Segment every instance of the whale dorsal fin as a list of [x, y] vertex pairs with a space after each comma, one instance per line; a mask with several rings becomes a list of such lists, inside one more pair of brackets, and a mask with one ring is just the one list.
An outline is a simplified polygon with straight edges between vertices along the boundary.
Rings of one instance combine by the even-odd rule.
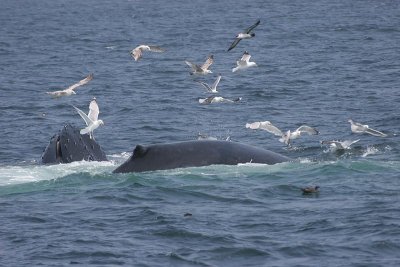
[[136, 146], [133, 152], [133, 156], [137, 158], [137, 157], [141, 157], [145, 155], [146, 154], [148, 149], [145, 146], [141, 145], [136, 145]]

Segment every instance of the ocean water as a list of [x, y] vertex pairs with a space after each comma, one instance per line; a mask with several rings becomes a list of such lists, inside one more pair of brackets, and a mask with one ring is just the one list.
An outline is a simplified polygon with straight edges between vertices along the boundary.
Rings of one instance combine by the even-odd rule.
[[[400, 148], [399, 143], [400, 103], [400, 2], [395, 0], [245, 1], [160, 1], [122, 0], [52, 1], [2, 0], [0, 11], [0, 253], [0, 266], [360, 266], [400, 266]], [[199, 133], [261, 147], [292, 157], [295, 161], [271, 166], [259, 164], [224, 165], [127, 174], [112, 174], [113, 170], [128, 158], [134, 146], [196, 139]], [[83, 122], [71, 105], [87, 110], [89, 102], [95, 95], [100, 107], [100, 117], [106, 124], [95, 131], [96, 138], [108, 155], [108, 162], [81, 162], [44, 166], [40, 164], [40, 156], [51, 137], [67, 122], [83, 128]], [[283, 130], [293, 130], [303, 124], [317, 127], [319, 136], [305, 136], [295, 140], [291, 148], [284, 147], [270, 132], [245, 129], [245, 123], [267, 120]], [[199, 104], [197, 99], [209, 96], [196, 81], [213, 82], [219, 72], [223, 76], [219, 86], [220, 95], [230, 99], [243, 97], [238, 103]], [[94, 79], [70, 97], [52, 100], [45, 92], [62, 89], [90, 74], [94, 72]], [[192, 77], [184, 60], [202, 63], [210, 53], [214, 55], [213, 73], [202, 77]], [[388, 134], [386, 138], [350, 133], [349, 117]], [[158, 45], [166, 49], [166, 53], [145, 53], [141, 61], [135, 62], [128, 52], [139, 44]], [[230, 52], [226, 51], [237, 33], [252, 25], [258, 19], [262, 20], [251, 40], [243, 40]], [[321, 140], [361, 140], [343, 153], [320, 145]], [[234, 74], [231, 70], [245, 50], [259, 66]], [[319, 194], [303, 195], [300, 187], [320, 185]]]

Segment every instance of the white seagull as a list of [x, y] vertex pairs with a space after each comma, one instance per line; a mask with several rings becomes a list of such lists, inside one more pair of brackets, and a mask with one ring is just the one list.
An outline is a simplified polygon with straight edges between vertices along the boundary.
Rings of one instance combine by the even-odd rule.
[[139, 45], [139, 46], [133, 49], [130, 53], [136, 62], [137, 61], [140, 59], [141, 59], [143, 51], [158, 52], [158, 53], [162, 52], [166, 52], [164, 51], [166, 50], [158, 46], [146, 45]]
[[63, 90], [56, 91], [50, 92], [45, 92], [50, 95], [54, 98], [58, 98], [64, 96], [71, 96], [72, 94], [76, 94], [76, 92], [74, 90], [78, 87], [83, 85], [87, 83], [93, 79], [93, 74], [89, 74], [88, 76], [77, 83], [72, 85], [67, 88]]
[[349, 149], [352, 144], [356, 143], [361, 140], [360, 139], [356, 140], [353, 141], [351, 140], [340, 141], [336, 140], [328, 141], [321, 141], [321, 144], [328, 145], [330, 145], [333, 149], [338, 150], [342, 150]]
[[199, 83], [204, 86], [207, 91], [211, 93], [218, 93], [217, 88], [218, 85], [220, 81], [222, 76], [220, 75], [222, 74], [219, 74], [216, 80], [212, 85], [213, 86], [209, 86], [207, 83], [203, 82], [200, 81]]
[[85, 122], [87, 127], [83, 129], [80, 130], [80, 134], [85, 134], [89, 133], [91, 139], [94, 139], [93, 131], [99, 127], [100, 125], [104, 125], [103, 121], [98, 119], [99, 111], [99, 109], [95, 96], [90, 103], [89, 108], [89, 112], [87, 116], [83, 111], [78, 108], [74, 106], [73, 106], [75, 109]]
[[247, 29], [242, 33], [237, 34], [236, 38], [231, 45], [228, 50], [229, 51], [233, 49], [242, 39], [248, 39], [254, 37], [255, 35], [256, 34], [250, 32], [254, 29], [254, 28], [260, 24], [260, 20], [258, 20], [258, 21]]
[[236, 62], [237, 66], [231, 70], [233, 71], [231, 72], [235, 72], [242, 69], [247, 69], [247, 68], [256, 66], [258, 65], [254, 62], [250, 62], [251, 55], [246, 51], [245, 51], [241, 59]]
[[201, 104], [209, 104], [214, 103], [227, 102], [232, 103], [240, 101], [242, 98], [240, 97], [232, 100], [217, 96], [211, 96], [204, 99], [201, 99], [200, 97], [199, 102]]
[[193, 74], [200, 74], [204, 75], [210, 73], [212, 73], [212, 71], [208, 69], [213, 63], [214, 62], [213, 55], [210, 55], [202, 66], [197, 65], [188, 61], [185, 61], [185, 63], [193, 70], [189, 73], [192, 75]]
[[360, 123], [355, 122], [351, 119], [348, 120], [348, 121], [351, 125], [351, 131], [354, 133], [366, 133], [375, 136], [381, 137], [385, 137], [388, 135], [386, 134], [381, 132], [370, 128], [369, 127], [368, 125], [364, 125]]
[[320, 133], [316, 129], [306, 125], [303, 125], [298, 128], [294, 131], [292, 133], [289, 129], [286, 133], [284, 133], [270, 122], [268, 121], [264, 121], [260, 122], [247, 123], [245, 128], [256, 129], [260, 129], [265, 130], [275, 135], [280, 137], [279, 141], [286, 144], [286, 145], [290, 145], [290, 141], [294, 139], [296, 139], [301, 136], [302, 133], [306, 133], [310, 135], [317, 135]]

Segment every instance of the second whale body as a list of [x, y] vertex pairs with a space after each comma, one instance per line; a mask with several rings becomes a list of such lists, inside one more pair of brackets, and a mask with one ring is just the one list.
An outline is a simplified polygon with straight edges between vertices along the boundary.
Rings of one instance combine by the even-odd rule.
[[283, 155], [264, 149], [248, 145], [230, 141], [204, 140], [199, 140], [195, 141], [189, 141], [165, 144], [159, 144], [146, 146], [138, 145], [134, 148], [132, 156], [115, 170], [114, 173], [121, 173], [138, 172], [173, 169], [177, 168], [206, 166], [218, 164], [229, 165], [236, 165], [240, 163], [254, 163], [273, 164], [290, 161], [291, 159]]

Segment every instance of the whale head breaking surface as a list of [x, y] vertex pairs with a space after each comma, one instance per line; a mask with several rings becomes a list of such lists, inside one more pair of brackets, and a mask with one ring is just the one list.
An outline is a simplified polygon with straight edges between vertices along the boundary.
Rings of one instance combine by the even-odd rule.
[[76, 161], [80, 161], [84, 160], [89, 161], [106, 161], [107, 159], [106, 155], [99, 144], [95, 140], [90, 138], [88, 134], [82, 135], [80, 133], [80, 129], [71, 125], [72, 124], [67, 124], [58, 133], [53, 136], [44, 151], [41, 158], [42, 163], [47, 164], [64, 163], [68, 163]]

